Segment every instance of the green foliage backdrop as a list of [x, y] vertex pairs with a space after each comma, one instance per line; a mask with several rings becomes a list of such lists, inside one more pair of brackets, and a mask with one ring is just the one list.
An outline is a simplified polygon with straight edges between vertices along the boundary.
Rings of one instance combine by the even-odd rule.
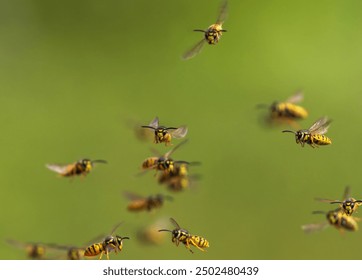
[[[229, 16], [224, 25], [227, 30], [217, 46], [206, 46], [198, 56], [188, 61], [181, 61], [180, 55], [200, 39], [202, 34], [191, 31], [196, 28], [206, 28], [216, 19], [219, 1], [112, 0], [102, 1], [34, 1], [0, 1], [0, 61], [1, 177], [1, 196], [0, 259], [26, 259], [25, 253], [8, 245], [4, 239], [11, 238], [24, 242], [33, 241], [81, 245], [102, 233], [107, 234], [116, 223], [124, 221], [117, 233], [128, 236], [122, 254], [112, 255], [111, 259], [360, 259], [361, 232], [341, 234], [332, 228], [310, 235], [302, 233], [301, 225], [325, 220], [323, 216], [310, 214], [314, 210], [329, 210], [330, 205], [314, 201], [315, 197], [341, 199], [346, 184], [351, 185], [353, 197], [362, 198], [361, 156], [362, 52], [362, 3], [358, 1], [237, 1], [229, 0]], [[167, 193], [163, 186], [157, 184], [152, 172], [136, 178], [142, 160], [152, 155], [151, 146], [164, 154], [166, 147], [138, 141], [125, 121], [131, 119], [145, 125], [157, 115], [165, 125], [189, 125], [188, 143], [174, 154], [177, 159], [202, 162], [202, 166], [192, 167], [191, 172], [202, 174], [194, 189], [173, 195], [175, 200], [155, 213], [128, 213], [122, 191], [129, 190], [145, 195], [160, 192]], [[264, 111], [254, 109], [257, 104], [285, 99], [301, 88], [306, 96], [303, 105], [310, 111], [310, 117], [300, 123], [306, 129], [319, 117], [326, 115], [334, 119], [327, 135], [333, 139], [333, 145], [316, 149], [296, 145], [292, 135], [281, 133], [282, 128], [270, 129], [261, 125], [259, 120]], [[169, 235], [160, 246], [146, 246], [138, 242], [135, 233], [138, 227], [172, 216], [184, 227], [207, 238], [211, 245], [206, 253], [197, 250], [193, 255], [183, 248], [174, 246]], [[45, 163], [69, 163], [84, 157], [106, 159], [110, 164], [97, 166], [86, 178], [59, 178], [45, 167]]]

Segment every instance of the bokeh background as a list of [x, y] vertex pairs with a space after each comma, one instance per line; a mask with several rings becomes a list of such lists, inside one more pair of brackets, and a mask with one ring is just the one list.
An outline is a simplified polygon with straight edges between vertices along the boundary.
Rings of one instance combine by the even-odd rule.
[[[300, 225], [325, 221], [324, 216], [310, 214], [315, 210], [328, 210], [334, 208], [327, 204], [315, 201], [315, 196], [341, 200], [345, 185], [350, 185], [354, 198], [362, 198], [361, 116], [362, 94], [362, 1], [352, 1], [229, 1], [229, 15], [224, 25], [227, 30], [217, 46], [206, 46], [199, 55], [188, 61], [181, 61], [181, 54], [202, 38], [202, 34], [191, 31], [196, 28], [207, 28], [217, 17], [220, 1], [111, 0], [45, 1], [0, 1], [0, 47], [1, 191], [0, 259], [27, 259], [25, 252], [6, 243], [8, 237], [23, 242], [44, 242], [82, 246], [98, 235], [109, 233], [115, 224], [124, 221], [116, 233], [132, 238], [125, 241], [122, 254], [110, 256], [114, 259], [360, 259], [361, 232], [341, 234], [332, 227], [310, 235], [304, 234]], [[132, 124], [148, 124], [157, 115], [161, 123], [170, 126], [189, 125], [188, 142], [173, 155], [175, 159], [203, 162], [201, 166], [192, 166], [189, 172], [202, 175], [192, 189], [179, 193], [171, 193], [157, 183], [152, 171], [137, 178], [142, 160], [153, 155], [152, 148], [164, 153], [169, 150], [165, 146], [137, 140]], [[332, 118], [333, 122], [327, 134], [333, 141], [333, 145], [316, 149], [296, 145], [293, 135], [280, 133], [285, 127], [265, 127], [260, 121], [266, 111], [256, 109], [257, 104], [285, 100], [297, 90], [303, 90], [305, 98], [302, 104], [311, 114], [299, 124], [306, 129], [319, 117], [326, 115]], [[168, 228], [172, 228], [168, 217], [174, 217], [181, 226], [208, 239], [211, 247], [204, 253], [195, 249], [195, 255], [173, 244], [169, 233], [160, 233], [164, 238], [160, 245], [145, 245], [136, 238], [138, 229], [160, 221]], [[171, 194], [175, 199], [153, 213], [129, 213], [126, 209], [127, 201], [121, 194], [126, 190], [145, 195], [157, 193]], [[70, 163], [84, 157], [94, 159], [107, 159], [108, 165], [98, 165], [86, 178], [62, 179], [44, 167], [46, 163]]]

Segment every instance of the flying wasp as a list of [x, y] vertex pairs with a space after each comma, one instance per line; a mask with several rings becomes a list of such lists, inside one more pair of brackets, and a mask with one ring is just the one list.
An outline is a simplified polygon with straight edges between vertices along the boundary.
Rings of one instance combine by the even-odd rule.
[[172, 234], [172, 242], [176, 244], [177, 247], [180, 243], [183, 243], [188, 250], [192, 253], [195, 253], [191, 250], [190, 245], [196, 246], [195, 247], [202, 251], [206, 251], [203, 249], [209, 247], [209, 242], [204, 238], [200, 236], [190, 234], [187, 230], [181, 228], [176, 221], [172, 218], [170, 218], [170, 221], [174, 224], [176, 228], [174, 230], [162, 229], [158, 231], [160, 232], [164, 231], [171, 232]]
[[343, 200], [334, 200], [328, 199], [316, 198], [316, 200], [323, 202], [328, 202], [332, 204], [340, 204], [340, 207], [344, 212], [347, 216], [351, 216], [357, 209], [358, 207], [362, 205], [362, 200], [357, 200], [351, 197], [350, 196], [350, 187], [348, 186], [346, 186], [344, 193]]
[[71, 177], [76, 175], [80, 175], [84, 176], [88, 174], [93, 168], [94, 163], [107, 163], [107, 161], [103, 160], [98, 160], [82, 159], [74, 163], [65, 165], [53, 164], [46, 164], [46, 167], [52, 171], [53, 171], [65, 177]]
[[159, 194], [153, 195], [147, 196], [149, 197], [144, 197], [131, 192], [124, 192], [124, 194], [127, 198], [131, 200], [127, 207], [128, 210], [133, 212], [146, 211], [150, 211], [154, 209], [162, 207], [165, 200], [174, 200], [171, 196]]
[[357, 223], [360, 219], [355, 217], [349, 216], [342, 210], [340, 208], [338, 209], [332, 210], [327, 212], [321, 211], [314, 211], [313, 214], [325, 214], [326, 216], [327, 221], [323, 223], [311, 224], [303, 225], [302, 228], [305, 233], [311, 233], [317, 231], [319, 231], [325, 228], [330, 225], [334, 226], [337, 229], [342, 233], [346, 230], [351, 231], [357, 231], [358, 229], [358, 223]]
[[173, 165], [175, 166], [171, 172], [164, 172], [160, 174], [158, 178], [158, 182], [161, 184], [166, 184], [168, 189], [175, 192], [182, 191], [188, 188], [192, 185], [194, 181], [198, 179], [200, 177], [196, 174], [190, 175], [188, 170], [188, 166], [191, 164], [195, 164], [196, 163], [191, 163], [187, 164], [183, 163], [177, 163]]
[[200, 52], [205, 44], [206, 43], [210, 44], [208, 45], [213, 45], [217, 44], [219, 40], [222, 35], [222, 32], [226, 32], [228, 30], [223, 29], [222, 26], [227, 16], [228, 4], [226, 0], [222, 3], [222, 4], [220, 8], [219, 15], [217, 19], [215, 24], [210, 25], [206, 30], [200, 29], [194, 29], [193, 31], [199, 32], [203, 32], [204, 34], [204, 38], [193, 46], [193, 47], [184, 53], [182, 57], [185, 60], [192, 58]]
[[175, 146], [174, 148], [169, 151], [165, 154], [157, 157], [149, 157], [144, 160], [142, 164], [142, 169], [146, 171], [147, 170], [154, 169], [158, 171], [163, 171], [164, 173], [168, 173], [173, 171], [175, 163], [183, 163], [188, 164], [188, 162], [184, 161], [175, 161], [169, 157], [180, 147], [180, 146], [187, 142], [187, 140], [184, 140], [184, 141]]
[[281, 132], [287, 132], [294, 133], [295, 135], [295, 139], [297, 144], [301, 144], [302, 147], [304, 147], [305, 143], [310, 145], [312, 148], [317, 147], [323, 145], [328, 145], [332, 143], [331, 139], [324, 135], [326, 133], [331, 122], [331, 120], [326, 117], [321, 117], [323, 118], [318, 119], [309, 129], [299, 130], [295, 132], [290, 130], [284, 130]]
[[158, 117], [155, 117], [151, 122], [149, 125], [143, 125], [140, 127], [144, 128], [148, 128], [154, 130], [154, 143], [165, 143], [166, 146], [171, 145], [172, 145], [171, 142], [172, 138], [177, 138], [175, 139], [184, 138], [187, 134], [188, 130], [186, 126], [174, 127], [170, 127], [160, 126]]
[[117, 251], [121, 252], [123, 247], [123, 240], [127, 239], [131, 239], [128, 237], [122, 237], [118, 235], [117, 234], [114, 238], [113, 234], [120, 225], [122, 223], [119, 223], [119, 224], [115, 226], [110, 235], [105, 237], [103, 241], [99, 243], [95, 243], [91, 245], [85, 249], [84, 256], [89, 257], [91, 257], [96, 256], [100, 254], [99, 260], [101, 260], [103, 256], [104, 253], [109, 261], [109, 252], [113, 251], [113, 249], [117, 255]]
[[34, 243], [32, 242], [26, 243], [10, 239], [8, 239], [7, 242], [8, 243], [13, 246], [21, 249], [25, 249], [26, 252], [29, 259], [37, 260], [44, 259], [44, 257], [46, 253], [46, 247], [44, 244], [38, 243]]
[[300, 90], [283, 102], [279, 102], [275, 101], [271, 105], [259, 104], [256, 108], [262, 108], [269, 107], [269, 114], [266, 120], [268, 123], [285, 122], [295, 126], [295, 121], [301, 119], [305, 119], [308, 115], [307, 110], [301, 106], [295, 104], [303, 101], [303, 94]]

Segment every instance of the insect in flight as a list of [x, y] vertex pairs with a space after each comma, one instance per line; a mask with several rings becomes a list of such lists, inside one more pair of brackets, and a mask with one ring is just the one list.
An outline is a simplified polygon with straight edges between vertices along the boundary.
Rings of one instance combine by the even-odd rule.
[[95, 243], [91, 245], [85, 249], [84, 256], [89, 257], [91, 257], [96, 256], [100, 254], [99, 260], [101, 260], [103, 256], [104, 253], [109, 261], [109, 252], [113, 251], [117, 254], [118, 251], [121, 252], [123, 247], [123, 240], [127, 239], [131, 239], [128, 237], [122, 237], [118, 235], [117, 234], [114, 238], [113, 234], [116, 230], [121, 224], [120, 222], [119, 224], [115, 226], [110, 235], [106, 236], [103, 241], [99, 243]]
[[305, 144], [309, 144], [312, 148], [317, 147], [323, 145], [328, 145], [332, 143], [331, 139], [324, 135], [326, 133], [331, 122], [331, 120], [326, 117], [319, 118], [309, 129], [299, 130], [298, 131], [284, 130], [281, 132], [289, 132], [295, 134], [295, 139], [297, 144], [301, 144], [303, 148]]
[[327, 212], [321, 211], [314, 211], [313, 214], [325, 214], [326, 216], [327, 221], [325, 222], [320, 223], [303, 225], [302, 228], [305, 233], [311, 233], [317, 231], [319, 231], [325, 228], [330, 225], [334, 226], [337, 229], [342, 233], [346, 230], [351, 231], [357, 231], [358, 229], [358, 224], [357, 222], [361, 219], [346, 215], [344, 211], [340, 209], [336, 209]]
[[26, 252], [29, 259], [37, 260], [44, 259], [46, 252], [46, 247], [45, 245], [41, 243], [37, 243], [31, 242], [27, 243], [18, 241], [12, 239], [8, 239], [7, 242], [9, 244], [13, 246], [21, 249], [25, 249]]
[[181, 228], [175, 220], [176, 219], [170, 218], [170, 221], [174, 224], [176, 228], [173, 230], [164, 229], [160, 229], [159, 232], [165, 231], [173, 233], [172, 234], [172, 242], [176, 244], [177, 247], [180, 243], [183, 243], [188, 250], [192, 253], [194, 252], [190, 249], [190, 245], [192, 245], [202, 251], [206, 251], [203, 249], [209, 247], [209, 242], [204, 238], [200, 236], [190, 234], [187, 230]]
[[170, 127], [160, 126], [158, 117], [155, 117], [151, 122], [149, 125], [143, 125], [140, 127], [145, 128], [146, 128], [154, 130], [154, 143], [165, 143], [166, 146], [171, 145], [172, 145], [171, 142], [172, 138], [181, 139], [179, 138], [184, 138], [187, 134], [188, 131], [187, 126], [174, 127]]
[[84, 176], [88, 174], [93, 168], [94, 163], [107, 163], [107, 161], [103, 160], [98, 160], [82, 159], [74, 163], [65, 165], [53, 164], [46, 164], [46, 167], [52, 171], [53, 171], [65, 177], [71, 177], [76, 175], [80, 175]]
[[219, 15], [217, 19], [215, 24], [210, 25], [206, 30], [199, 29], [195, 29], [194, 31], [199, 32], [203, 32], [204, 34], [204, 38], [193, 46], [193, 47], [184, 53], [182, 57], [185, 60], [189, 59], [200, 53], [200, 52], [205, 44], [208, 43], [209, 45], [213, 45], [217, 44], [219, 40], [222, 35], [222, 32], [226, 32], [228, 30], [223, 29], [222, 26], [227, 16], [228, 4], [226, 0], [224, 0], [220, 8]]
[[165, 200], [169, 200], [172, 201], [173, 199], [171, 196], [159, 194], [153, 195], [151, 195], [147, 197], [141, 196], [131, 192], [124, 192], [124, 196], [132, 201], [127, 206], [128, 210], [133, 212], [146, 211], [150, 211], [154, 209], [162, 207]]
[[295, 104], [303, 101], [303, 94], [300, 90], [293, 95], [283, 102], [274, 102], [270, 105], [263, 104], [259, 104], [256, 108], [265, 108], [265, 107], [269, 108], [269, 114], [266, 119], [267, 123], [288, 123], [296, 127], [295, 121], [301, 119], [305, 119], [308, 115], [307, 110], [301, 106]]
[[362, 200], [357, 200], [354, 198], [350, 197], [350, 187], [348, 186], [346, 186], [344, 193], [343, 200], [334, 200], [328, 199], [316, 198], [316, 200], [323, 202], [328, 202], [332, 204], [340, 204], [340, 208], [343, 210], [346, 215], [350, 216], [356, 211], [358, 207], [362, 205]]
[[154, 169], [158, 171], [163, 171], [164, 173], [168, 173], [173, 171], [175, 163], [183, 163], [188, 164], [188, 162], [184, 161], [175, 161], [169, 157], [182, 145], [184, 144], [189, 140], [184, 140], [184, 141], [175, 146], [174, 148], [169, 151], [165, 154], [157, 157], [149, 157], [144, 160], [142, 164], [142, 169], [146, 171], [152, 169]]
[[194, 163], [187, 164], [183, 163], [178, 163], [174, 164], [174, 167], [171, 172], [164, 172], [160, 174], [158, 178], [158, 182], [161, 184], [166, 184], [168, 189], [176, 192], [184, 190], [188, 188], [193, 184], [195, 180], [199, 179], [199, 175], [198, 177], [197, 174], [189, 175], [188, 166], [191, 164], [196, 164]]

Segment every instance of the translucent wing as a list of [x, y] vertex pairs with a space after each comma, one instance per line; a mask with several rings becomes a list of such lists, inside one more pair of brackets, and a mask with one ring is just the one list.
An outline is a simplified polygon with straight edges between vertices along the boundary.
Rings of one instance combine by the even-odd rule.
[[346, 200], [351, 197], [350, 196], [351, 191], [349, 186], [346, 186], [345, 189], [343, 197], [343, 200]]
[[297, 92], [286, 100], [285, 102], [290, 103], [295, 103], [293, 104], [301, 102], [303, 100], [304, 96], [302, 91], [299, 91]]
[[168, 159], [171, 155], [172, 153], [176, 151], [179, 147], [186, 143], [188, 141], [187, 139], [183, 141], [177, 145], [172, 149], [166, 153], [163, 157], [166, 159]]
[[326, 199], [320, 198], [315, 198], [317, 201], [331, 203], [343, 203], [341, 201], [337, 200]]
[[183, 60], [187, 60], [190, 59], [199, 53], [202, 49], [206, 42], [206, 41], [204, 38], [200, 41], [190, 49], [183, 54], [182, 57]]
[[46, 167], [50, 170], [55, 172], [59, 174], [65, 174], [74, 166], [72, 165], [66, 165], [50, 164], [46, 164]]
[[178, 224], [175, 219], [171, 218], [170, 219], [171, 223], [176, 226], [177, 229], [180, 229], [181, 228]]
[[144, 197], [135, 193], [126, 191], [124, 191], [123, 194], [127, 199], [134, 200], [144, 199]]
[[309, 128], [309, 132], [312, 134], [324, 134], [326, 133], [331, 122], [327, 117], [323, 117], [319, 119]]
[[216, 24], [218, 24], [222, 25], [226, 18], [228, 14], [228, 1], [226, 0], [224, 0], [220, 7], [219, 14], [218, 18], [217, 19]]
[[155, 128], [157, 128], [159, 125], [159, 120], [157, 116], [151, 121], [152, 122], [148, 125]]
[[312, 224], [302, 225], [302, 230], [307, 234], [315, 232], [320, 231], [328, 227], [329, 225], [328, 223], [324, 222], [325, 223], [320, 223]]
[[177, 139], [185, 137], [188, 131], [188, 128], [186, 126], [182, 126], [178, 128], [172, 132], [171, 133], [172, 136]]

